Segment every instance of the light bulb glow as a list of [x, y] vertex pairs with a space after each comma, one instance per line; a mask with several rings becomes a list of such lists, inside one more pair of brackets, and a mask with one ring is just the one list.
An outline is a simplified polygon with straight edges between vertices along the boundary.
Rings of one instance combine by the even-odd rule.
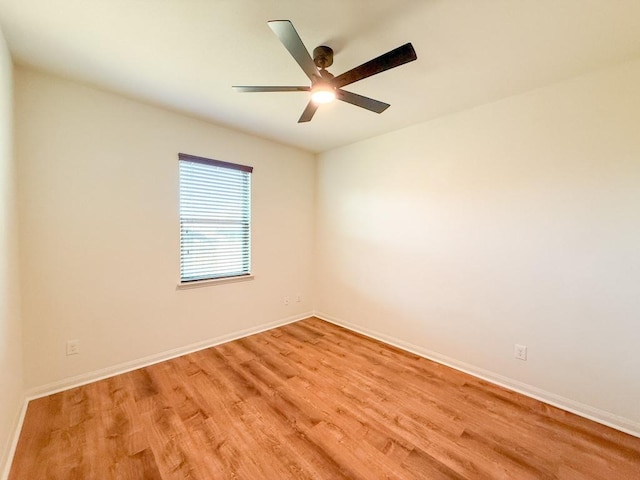
[[313, 88], [311, 98], [314, 103], [319, 104], [324, 104], [332, 102], [336, 97], [335, 90], [330, 86], [324, 85], [320, 85]]

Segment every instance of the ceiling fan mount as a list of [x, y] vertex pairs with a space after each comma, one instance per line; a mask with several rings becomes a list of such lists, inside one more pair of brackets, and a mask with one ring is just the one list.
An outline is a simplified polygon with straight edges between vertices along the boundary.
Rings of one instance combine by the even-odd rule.
[[312, 97], [297, 123], [309, 122], [317, 111], [319, 104], [328, 102], [337, 99], [376, 113], [381, 113], [388, 108], [389, 104], [344, 90], [342, 87], [417, 59], [416, 53], [411, 43], [407, 43], [335, 77], [325, 69], [333, 64], [333, 48], [326, 46], [315, 47], [312, 59], [293, 25], [289, 20], [275, 20], [267, 22], [269, 26], [305, 73], [311, 82], [311, 86], [233, 86], [235, 90], [241, 92], [288, 92], [295, 91], [312, 92]]
[[333, 57], [334, 53], [332, 48], [327, 46], [317, 46], [313, 51], [313, 59], [314, 63], [319, 69], [323, 70], [329, 67], [333, 64]]

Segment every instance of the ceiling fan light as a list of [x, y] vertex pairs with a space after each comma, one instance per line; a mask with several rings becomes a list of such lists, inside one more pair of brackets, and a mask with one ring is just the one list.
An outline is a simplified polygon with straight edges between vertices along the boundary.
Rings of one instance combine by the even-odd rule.
[[319, 86], [313, 88], [312, 92], [311, 99], [315, 104], [324, 104], [329, 103], [335, 100], [336, 96], [334, 88], [327, 86]]

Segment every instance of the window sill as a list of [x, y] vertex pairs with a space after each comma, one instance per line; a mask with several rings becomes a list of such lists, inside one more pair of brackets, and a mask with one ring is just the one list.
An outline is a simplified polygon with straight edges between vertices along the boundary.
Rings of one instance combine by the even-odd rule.
[[177, 285], [176, 290], [184, 290], [188, 289], [205, 287], [210, 286], [223, 284], [240, 282], [252, 280], [254, 279], [254, 275], [251, 274], [239, 276], [205, 280], [196, 281], [180, 283]]

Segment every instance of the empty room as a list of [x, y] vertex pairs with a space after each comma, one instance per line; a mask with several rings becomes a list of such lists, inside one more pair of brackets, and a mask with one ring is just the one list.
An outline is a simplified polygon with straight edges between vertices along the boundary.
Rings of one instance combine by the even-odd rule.
[[640, 2], [633, 0], [402, 0], [344, 1], [245, 0], [0, 0], [0, 480], [211, 479], [640, 479]]

